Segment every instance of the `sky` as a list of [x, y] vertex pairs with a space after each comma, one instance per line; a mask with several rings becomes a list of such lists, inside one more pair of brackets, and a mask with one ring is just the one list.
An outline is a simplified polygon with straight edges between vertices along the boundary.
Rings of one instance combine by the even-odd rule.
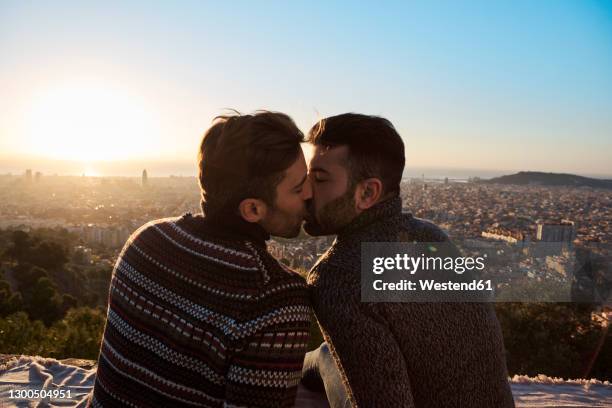
[[415, 172], [482, 174], [526, 170], [612, 176], [612, 1], [542, 1], [532, 1], [324, 2], [135, 2], [0, 2], [0, 172], [20, 173], [28, 166], [44, 172], [110, 175], [138, 175], [144, 165], [151, 175], [196, 174], [196, 152], [202, 135], [216, 115], [231, 107], [245, 113], [258, 109], [278, 110], [291, 115], [304, 133], [320, 118], [350, 111], [384, 116], [393, 122], [406, 143], [407, 167]]

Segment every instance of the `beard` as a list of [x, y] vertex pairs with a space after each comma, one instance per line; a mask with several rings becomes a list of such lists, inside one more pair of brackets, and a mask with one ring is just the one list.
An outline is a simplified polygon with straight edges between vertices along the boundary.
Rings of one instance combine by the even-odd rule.
[[271, 235], [286, 238], [293, 238], [299, 235], [304, 218], [302, 214], [294, 215], [279, 209], [276, 207], [272, 207], [270, 212], [266, 219], [262, 221], [261, 226]]
[[313, 207], [313, 202], [311, 201], [309, 207], [309, 216], [304, 225], [304, 229], [308, 234], [312, 236], [329, 235], [336, 234], [353, 220], [357, 215], [355, 209], [354, 188], [349, 188], [344, 194], [328, 203], [319, 210], [317, 215]]

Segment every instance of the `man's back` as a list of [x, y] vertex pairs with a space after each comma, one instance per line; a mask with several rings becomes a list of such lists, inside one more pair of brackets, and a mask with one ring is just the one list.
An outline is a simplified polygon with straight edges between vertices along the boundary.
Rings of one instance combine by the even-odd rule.
[[365, 212], [340, 233], [333, 246], [314, 268], [308, 278], [314, 308], [325, 338], [339, 367], [345, 384], [349, 384], [349, 397], [353, 405], [361, 407], [498, 407], [514, 407], [507, 376], [501, 331], [491, 304], [477, 303], [362, 303], [360, 280], [361, 242], [389, 242], [404, 241], [435, 242], [447, 240], [446, 235], [433, 224], [401, 213], [401, 200], [396, 198], [380, 204]]
[[203, 406], [207, 407], [234, 406], [282, 407], [293, 405], [308, 337], [310, 311], [302, 278], [283, 268], [266, 252], [264, 240], [238, 234], [234, 236], [207, 224], [203, 217], [187, 215], [180, 218], [165, 219], [146, 224], [133, 235], [125, 246], [116, 264], [111, 283], [108, 314], [100, 355], [95, 388], [90, 402], [92, 406]]

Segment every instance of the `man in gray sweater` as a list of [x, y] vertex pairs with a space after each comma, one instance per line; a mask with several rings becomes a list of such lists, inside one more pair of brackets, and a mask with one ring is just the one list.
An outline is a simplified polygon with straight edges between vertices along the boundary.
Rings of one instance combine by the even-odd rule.
[[[361, 301], [360, 267], [362, 242], [448, 242], [446, 234], [433, 224], [402, 213], [399, 187], [405, 163], [403, 142], [391, 123], [384, 118], [355, 114], [344, 114], [322, 120], [310, 130], [309, 139], [314, 148], [314, 155], [308, 168], [313, 188], [310, 217], [304, 226], [310, 235], [338, 234], [336, 240], [311, 271], [308, 280], [314, 309], [326, 343], [316, 352], [307, 357], [305, 364], [306, 372], [318, 364], [332, 406], [375, 407], [439, 407], [498, 408], [515, 407], [508, 381], [501, 330], [492, 305], [485, 303], [366, 303]], [[334, 387], [334, 378], [340, 377], [344, 387]]]

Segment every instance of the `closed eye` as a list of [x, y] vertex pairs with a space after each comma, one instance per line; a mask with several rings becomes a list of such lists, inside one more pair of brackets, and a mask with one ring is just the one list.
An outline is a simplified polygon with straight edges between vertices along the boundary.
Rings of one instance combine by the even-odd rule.
[[328, 171], [319, 167], [310, 168], [309, 175], [313, 181], [313, 182], [318, 184], [323, 183], [329, 181], [329, 179], [323, 177], [329, 176], [330, 175]]
[[293, 188], [293, 192], [299, 194], [303, 191], [303, 187], [308, 177], [308, 174], [305, 174], [302, 180]]

